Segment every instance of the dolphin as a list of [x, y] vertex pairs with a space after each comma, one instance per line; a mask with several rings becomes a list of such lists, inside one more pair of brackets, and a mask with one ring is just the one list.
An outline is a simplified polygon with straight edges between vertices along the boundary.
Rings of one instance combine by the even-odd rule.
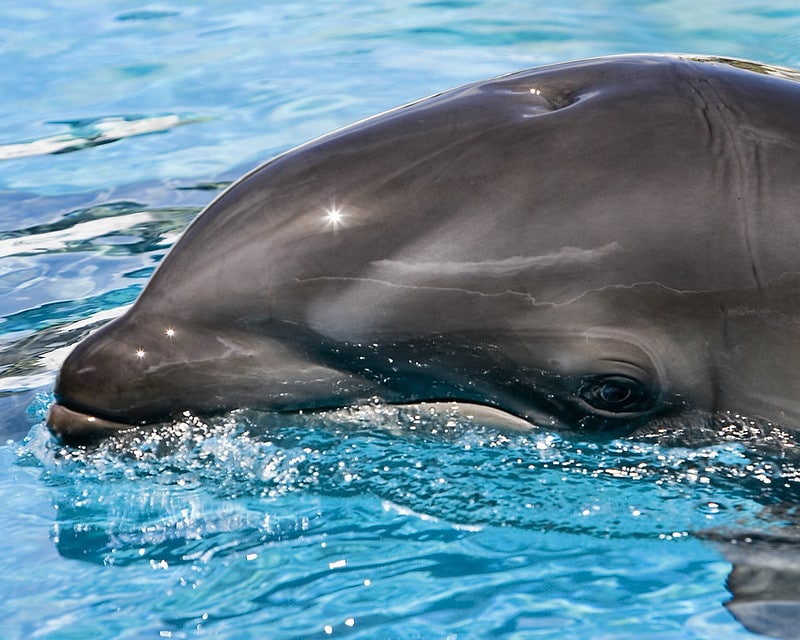
[[48, 426], [66, 441], [83, 441], [139, 425], [166, 422], [186, 411], [205, 414], [246, 407], [286, 412], [341, 407], [378, 399], [386, 403], [453, 402], [508, 416], [510, 422], [618, 435], [687, 415], [728, 411], [794, 427], [800, 423], [800, 75], [796, 71], [740, 60], [684, 55], [624, 55], [556, 64], [463, 86], [364, 120], [281, 154], [238, 180], [190, 223], [130, 310], [78, 344], [59, 370]]

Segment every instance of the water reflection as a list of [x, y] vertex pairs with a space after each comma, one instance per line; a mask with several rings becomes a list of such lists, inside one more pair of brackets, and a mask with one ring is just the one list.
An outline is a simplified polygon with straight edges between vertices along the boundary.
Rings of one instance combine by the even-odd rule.
[[29, 141], [0, 144], [0, 160], [10, 160], [41, 155], [67, 153], [110, 143], [129, 137], [164, 132], [178, 126], [206, 121], [210, 119], [186, 114], [164, 114], [166, 115], [145, 116], [129, 115], [50, 122], [49, 125], [66, 126], [68, 131]]

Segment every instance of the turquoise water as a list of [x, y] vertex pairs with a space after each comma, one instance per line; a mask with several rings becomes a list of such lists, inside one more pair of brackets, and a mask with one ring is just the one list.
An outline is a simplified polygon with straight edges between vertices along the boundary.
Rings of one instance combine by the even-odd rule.
[[538, 6], [529, 2], [259, 2], [134, 3], [96, 2], [36, 2], [0, 11], [0, 321], [0, 520], [0, 638], [185, 637], [585, 638], [589, 637], [708, 638], [751, 636], [723, 607], [730, 564], [712, 542], [716, 532], [782, 533], [793, 525], [782, 507], [796, 501], [799, 464], [791, 439], [771, 449], [722, 440], [685, 446], [647, 441], [579, 442], [543, 431], [509, 436], [459, 419], [401, 413], [380, 406], [277, 423], [273, 417], [242, 411], [206, 423], [188, 416], [163, 438], [143, 437], [86, 451], [62, 449], [41, 425], [57, 367], [70, 347], [91, 329], [129, 304], [185, 225], [226, 183], [277, 152], [357, 119], [460, 83], [549, 62], [630, 51], [683, 51], [741, 57], [800, 67], [800, 10], [792, 3], [591, 2]]

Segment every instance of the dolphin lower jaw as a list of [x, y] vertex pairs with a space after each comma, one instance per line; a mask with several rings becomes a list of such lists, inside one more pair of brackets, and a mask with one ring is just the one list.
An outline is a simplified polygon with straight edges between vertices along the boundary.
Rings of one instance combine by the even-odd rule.
[[[47, 423], [53, 432], [70, 444], [98, 439], [114, 433], [139, 426], [169, 422], [178, 419], [187, 411], [195, 414], [214, 415], [240, 408], [250, 408], [268, 411], [318, 410], [366, 403], [370, 398], [377, 397], [390, 401], [395, 399], [392, 394], [383, 393], [368, 381], [356, 377], [347, 379], [316, 368], [307, 378], [301, 379], [296, 375], [281, 380], [279, 372], [268, 379], [246, 378], [229, 380], [229, 387], [212, 387], [208, 380], [199, 380], [190, 372], [183, 374], [189, 382], [188, 386], [168, 387], [169, 381], [164, 379], [163, 385], [148, 385], [148, 390], [126, 389], [124, 395], [97, 393], [97, 398], [84, 398], [85, 394], [73, 396], [68, 387], [60, 386], [47, 417]], [[136, 403], [139, 395], [149, 402]], [[199, 378], [205, 378], [215, 372], [209, 372]], [[192, 385], [193, 378], [198, 384]]]
[[46, 421], [51, 430], [63, 440], [72, 444], [87, 444], [128, 429], [134, 428], [136, 425], [119, 422], [97, 417], [89, 414], [76, 411], [56, 402], [51, 405], [48, 411]]

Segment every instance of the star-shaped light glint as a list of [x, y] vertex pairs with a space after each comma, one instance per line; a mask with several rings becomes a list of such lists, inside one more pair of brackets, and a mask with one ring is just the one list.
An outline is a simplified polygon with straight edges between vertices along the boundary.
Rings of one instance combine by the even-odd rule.
[[341, 207], [334, 205], [325, 209], [325, 220], [327, 224], [335, 228], [343, 224], [344, 218], [345, 217]]

